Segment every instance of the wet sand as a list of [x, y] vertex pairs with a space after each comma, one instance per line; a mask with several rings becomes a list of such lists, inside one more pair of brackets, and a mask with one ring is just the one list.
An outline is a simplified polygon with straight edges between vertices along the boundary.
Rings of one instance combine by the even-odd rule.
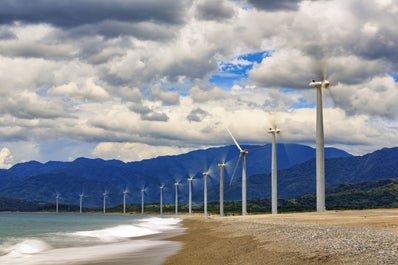
[[186, 233], [171, 239], [182, 242], [184, 246], [177, 254], [168, 258], [164, 264], [293, 264], [398, 264], [398, 209], [378, 209], [376, 210], [346, 211], [329, 211], [321, 213], [299, 213], [271, 215], [256, 215], [229, 217], [222, 218], [215, 216], [205, 219], [201, 216], [183, 217], [183, 224], [187, 229]]

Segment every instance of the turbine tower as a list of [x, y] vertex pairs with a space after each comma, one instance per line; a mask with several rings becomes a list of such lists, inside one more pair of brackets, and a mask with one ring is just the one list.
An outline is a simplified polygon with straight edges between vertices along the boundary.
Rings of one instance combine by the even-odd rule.
[[234, 171], [232, 175], [230, 183], [232, 183], [232, 180], [234, 176], [236, 170], [239, 164], [241, 158], [242, 160], [242, 215], [246, 215], [247, 213], [246, 200], [246, 155], [247, 155], [249, 151], [247, 150], [243, 150], [240, 146], [237, 141], [229, 130], [227, 128], [227, 130], [229, 133], [235, 144], [239, 150], [240, 151], [240, 155], [236, 164], [235, 167]]
[[207, 178], [209, 174], [209, 172], [204, 172], [202, 173], [204, 177], [204, 216], [207, 220], [208, 215], [207, 210]]
[[60, 212], [59, 211], [59, 201], [60, 195], [58, 192], [56, 195], [56, 213]]
[[141, 214], [144, 215], [144, 194], [145, 190], [143, 187], [141, 190]]
[[123, 213], [125, 216], [126, 212], [126, 197], [128, 192], [127, 187], [123, 192]]
[[164, 185], [161, 185], [160, 188], [160, 215], [163, 216], [163, 193]]
[[105, 192], [103, 194], [103, 212], [105, 215], [106, 211], [106, 199], [108, 194], [109, 193]]
[[323, 90], [329, 86], [329, 81], [323, 78], [323, 80], [317, 82], [313, 79], [309, 84], [309, 86], [317, 89], [317, 95], [316, 118], [316, 177], [317, 211], [322, 212], [326, 210], [325, 203], [325, 180], [324, 157], [324, 140], [323, 119], [323, 115], [322, 96]]
[[218, 166], [220, 169], [220, 216], [224, 216], [224, 192], [223, 183], [224, 185], [223, 177], [223, 173], [225, 165], [225, 163], [221, 162], [223, 163], [219, 163]]
[[179, 182], [176, 182], [174, 183], [175, 187], [175, 214], [178, 215], [178, 190]]
[[272, 148], [271, 169], [271, 180], [272, 208], [272, 214], [277, 214], [278, 212], [278, 206], [277, 185], [277, 166], [276, 145], [276, 135], [280, 133], [280, 130], [277, 128], [269, 128], [268, 133], [272, 134]]
[[84, 193], [82, 193], [79, 195], [80, 199], [80, 211], [79, 211], [81, 215], [82, 211], [82, 205], [83, 201]]
[[189, 215], [192, 215], [192, 185], [193, 177], [189, 177], [191, 178], [188, 178], [189, 188]]

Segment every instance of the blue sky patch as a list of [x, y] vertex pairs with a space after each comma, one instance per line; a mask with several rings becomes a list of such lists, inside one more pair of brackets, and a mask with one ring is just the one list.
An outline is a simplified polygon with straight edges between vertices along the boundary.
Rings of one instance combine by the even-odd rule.
[[389, 75], [393, 77], [395, 82], [398, 82], [398, 73], [392, 72], [390, 72]]
[[228, 62], [222, 61], [218, 62], [218, 71], [214, 72], [210, 78], [209, 81], [213, 83], [222, 88], [228, 89], [232, 87], [235, 83], [248, 78], [248, 74], [255, 64], [261, 63], [263, 59], [272, 55], [272, 51], [262, 51], [246, 54], [241, 55]]
[[298, 101], [293, 104], [292, 105], [290, 108], [293, 109], [310, 108], [312, 108], [316, 107], [316, 102], [311, 102], [304, 98], [299, 98]]

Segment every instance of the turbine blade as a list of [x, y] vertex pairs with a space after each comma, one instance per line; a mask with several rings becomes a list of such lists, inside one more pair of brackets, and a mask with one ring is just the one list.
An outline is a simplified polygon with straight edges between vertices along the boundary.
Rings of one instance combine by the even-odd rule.
[[239, 164], [240, 160], [242, 157], [242, 152], [239, 156], [239, 157], [235, 165], [230, 181], [230, 185], [231, 185], [235, 174]]
[[235, 144], [242, 153], [243, 150], [242, 149], [235, 138], [234, 137], [228, 128], [226, 128], [228, 132], [233, 140]]

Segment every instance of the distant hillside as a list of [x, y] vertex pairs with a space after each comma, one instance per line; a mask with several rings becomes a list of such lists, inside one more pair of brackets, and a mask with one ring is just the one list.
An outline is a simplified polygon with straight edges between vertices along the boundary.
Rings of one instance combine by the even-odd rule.
[[[129, 191], [128, 203], [140, 202], [141, 197], [140, 191], [143, 186], [146, 190], [145, 197], [146, 202], [157, 202], [159, 198], [159, 184], [166, 184], [164, 195], [165, 202], [171, 202], [174, 198], [174, 188], [173, 184], [176, 180], [181, 181], [180, 196], [182, 201], [187, 200], [187, 177], [195, 174], [194, 189], [196, 202], [202, 200], [201, 191], [204, 187], [201, 183], [202, 172], [209, 170], [211, 174], [209, 181], [209, 191], [214, 186], [213, 193], [209, 193], [209, 197], [217, 197], [218, 176], [219, 172], [217, 165], [220, 161], [225, 161], [227, 165], [225, 175], [226, 182], [232, 173], [234, 165], [240, 153], [234, 145], [203, 150], [199, 150], [176, 156], [166, 156], [135, 162], [126, 163], [116, 160], [110, 160], [79, 158], [72, 162], [63, 162], [51, 161], [44, 164], [34, 161], [18, 164], [9, 169], [0, 171], [0, 196], [11, 198], [29, 200], [53, 201], [57, 192], [61, 194], [62, 203], [78, 204], [79, 195], [82, 191], [88, 196], [84, 198], [86, 207], [102, 206], [102, 193], [107, 190], [109, 194], [108, 200], [109, 206], [120, 204], [122, 200], [122, 191], [127, 187]], [[277, 144], [279, 169], [287, 169], [312, 160], [315, 156], [315, 149], [307, 146], [292, 144]], [[270, 173], [271, 145], [242, 147], [251, 150], [247, 157], [247, 176]], [[349, 158], [352, 156], [344, 151], [333, 148], [325, 148], [325, 158]], [[231, 194], [226, 193], [226, 198], [238, 199], [240, 192], [235, 186], [231, 189]], [[254, 195], [260, 190], [266, 190], [265, 181], [263, 186], [248, 190]], [[292, 196], [305, 193], [295, 192]], [[240, 174], [237, 174], [236, 179], [240, 179]], [[242, 171], [239, 167], [237, 172]]]
[[[43, 202], [37, 201], [29, 201], [16, 199], [4, 198], [0, 198], [0, 211], [26, 211], [34, 212], [39, 211], [44, 211], [55, 212], [56, 207], [54, 203]], [[69, 205], [59, 204], [59, 211], [78, 211], [79, 207], [75, 205]]]
[[[386, 208], [394, 208], [398, 207], [398, 179], [385, 179], [381, 180], [371, 181], [352, 184], [348, 183], [339, 184], [331, 186], [326, 189], [326, 204], [328, 210], [357, 209]], [[55, 211], [55, 203], [35, 202], [14, 199], [0, 198], [0, 211]], [[314, 211], [316, 202], [316, 193], [311, 193], [291, 199], [278, 199], [279, 213], [303, 211]], [[248, 213], [271, 213], [271, 200], [268, 198], [256, 198], [248, 200]], [[230, 201], [225, 201], [224, 210], [226, 214], [240, 214], [241, 210], [241, 206], [240, 202]], [[147, 204], [145, 208], [145, 213], [153, 213], [157, 214], [159, 211], [159, 202], [152, 204]], [[71, 211], [79, 212], [79, 207], [75, 205], [68, 205], [60, 204], [59, 208], [60, 212]], [[219, 212], [218, 202], [209, 202], [208, 207], [209, 212], [215, 214]], [[130, 212], [140, 213], [140, 202], [127, 206], [127, 211]], [[170, 214], [174, 214], [174, 204], [164, 204], [164, 212]], [[203, 212], [203, 204], [195, 204], [193, 208], [195, 213]], [[107, 212], [123, 212], [121, 204], [119, 206], [107, 209]], [[188, 212], [187, 204], [180, 204], [179, 209], [180, 212]], [[101, 211], [102, 209], [83, 209], [84, 213], [88, 210], [93, 211]]]
[[[398, 179], [381, 179], [383, 180], [370, 181], [352, 184], [350, 183], [344, 183], [332, 186], [326, 189], [326, 204], [328, 210], [339, 209], [360, 209], [383, 208], [394, 208], [398, 207]], [[295, 200], [297, 204], [304, 208], [313, 208], [316, 200], [316, 194], [307, 194], [299, 197]]]

